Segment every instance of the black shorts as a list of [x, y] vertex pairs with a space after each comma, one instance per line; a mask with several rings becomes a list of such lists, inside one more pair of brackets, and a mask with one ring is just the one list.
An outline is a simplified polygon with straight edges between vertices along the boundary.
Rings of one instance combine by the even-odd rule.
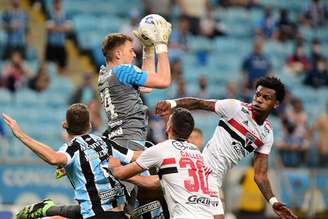
[[51, 61], [57, 63], [61, 68], [66, 67], [67, 63], [67, 53], [65, 47], [66, 46], [56, 46], [47, 44], [46, 49], [46, 59], [47, 61]]
[[128, 219], [128, 218], [123, 211], [119, 212], [118, 212], [106, 211], [108, 212], [104, 212], [103, 214], [90, 217], [87, 219]]

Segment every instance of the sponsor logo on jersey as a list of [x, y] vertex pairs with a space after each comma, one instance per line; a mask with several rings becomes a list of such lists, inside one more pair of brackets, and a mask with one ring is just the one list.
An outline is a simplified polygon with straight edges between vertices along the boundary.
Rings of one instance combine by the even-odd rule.
[[187, 200], [186, 204], [198, 204], [206, 206], [210, 206], [217, 207], [219, 203], [219, 201], [215, 200], [211, 200], [211, 198], [202, 196], [194, 195], [192, 195], [188, 197], [188, 202]]
[[109, 133], [108, 136], [109, 140], [110, 139], [114, 137], [123, 135], [123, 130], [120, 126], [118, 129], [114, 131]]
[[108, 122], [109, 127], [112, 128], [113, 128], [122, 124], [124, 122], [121, 120], [117, 120], [119, 121], [110, 122], [112, 121]]
[[245, 156], [245, 150], [241, 143], [237, 141], [233, 141], [232, 144], [233, 147], [236, 152], [239, 156]]
[[119, 193], [122, 193], [122, 188], [119, 186], [115, 186], [115, 187], [109, 190], [104, 192], [100, 192], [99, 195], [102, 200], [106, 200], [110, 199], [111, 200], [116, 198], [116, 196], [122, 195]]
[[184, 142], [177, 141], [173, 141], [172, 144], [176, 149], [181, 150], [187, 150], [185, 149], [194, 150], [198, 150], [198, 148], [191, 146], [187, 144], [182, 143]]
[[[135, 209], [132, 213], [133, 216], [135, 217], [143, 215], [145, 213], [150, 212], [157, 209], [161, 209], [161, 206], [159, 202], [158, 201], [155, 201], [151, 202], [145, 205], [139, 207]], [[160, 218], [165, 218], [161, 216], [163, 215], [160, 215], [159, 219]]]

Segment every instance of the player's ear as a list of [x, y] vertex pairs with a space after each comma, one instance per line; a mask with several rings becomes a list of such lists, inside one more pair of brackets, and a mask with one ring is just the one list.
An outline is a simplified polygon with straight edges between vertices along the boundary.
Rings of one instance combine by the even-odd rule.
[[275, 108], [279, 107], [280, 103], [279, 101], [276, 101], [274, 105], [274, 109], [277, 109]]
[[120, 59], [122, 55], [122, 53], [121, 48], [120, 50], [119, 48], [115, 50], [114, 53], [116, 59]]
[[67, 122], [65, 119], [62, 123], [62, 129], [63, 127], [66, 131], [68, 127]]
[[89, 130], [93, 129], [92, 128], [92, 125], [90, 121], [89, 123]]

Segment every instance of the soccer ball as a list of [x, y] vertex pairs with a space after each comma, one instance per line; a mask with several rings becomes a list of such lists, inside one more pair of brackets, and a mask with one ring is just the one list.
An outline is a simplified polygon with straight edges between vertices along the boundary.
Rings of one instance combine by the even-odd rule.
[[152, 33], [154, 33], [156, 32], [155, 25], [155, 21], [162, 21], [166, 22], [166, 20], [161, 16], [157, 14], [149, 14], [151, 15], [147, 15], [143, 18], [142, 19], [139, 24], [139, 30], [147, 30]]

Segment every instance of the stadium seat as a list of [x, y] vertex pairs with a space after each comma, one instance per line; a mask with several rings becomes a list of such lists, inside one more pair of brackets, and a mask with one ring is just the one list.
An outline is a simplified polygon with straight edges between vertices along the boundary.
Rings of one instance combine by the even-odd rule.
[[1, 108], [12, 103], [13, 103], [14, 99], [14, 97], [7, 89], [1, 88], [0, 91], [0, 104]]
[[10, 211], [0, 211], [0, 218], [3, 219], [12, 219], [13, 217], [13, 213]]
[[292, 171], [285, 170], [286, 171], [283, 171], [280, 180], [281, 178], [281, 196], [282, 202], [291, 207], [292, 208], [296, 208], [300, 209], [302, 207], [304, 195], [308, 188], [309, 188], [310, 182], [309, 172], [305, 170], [290, 170]]

